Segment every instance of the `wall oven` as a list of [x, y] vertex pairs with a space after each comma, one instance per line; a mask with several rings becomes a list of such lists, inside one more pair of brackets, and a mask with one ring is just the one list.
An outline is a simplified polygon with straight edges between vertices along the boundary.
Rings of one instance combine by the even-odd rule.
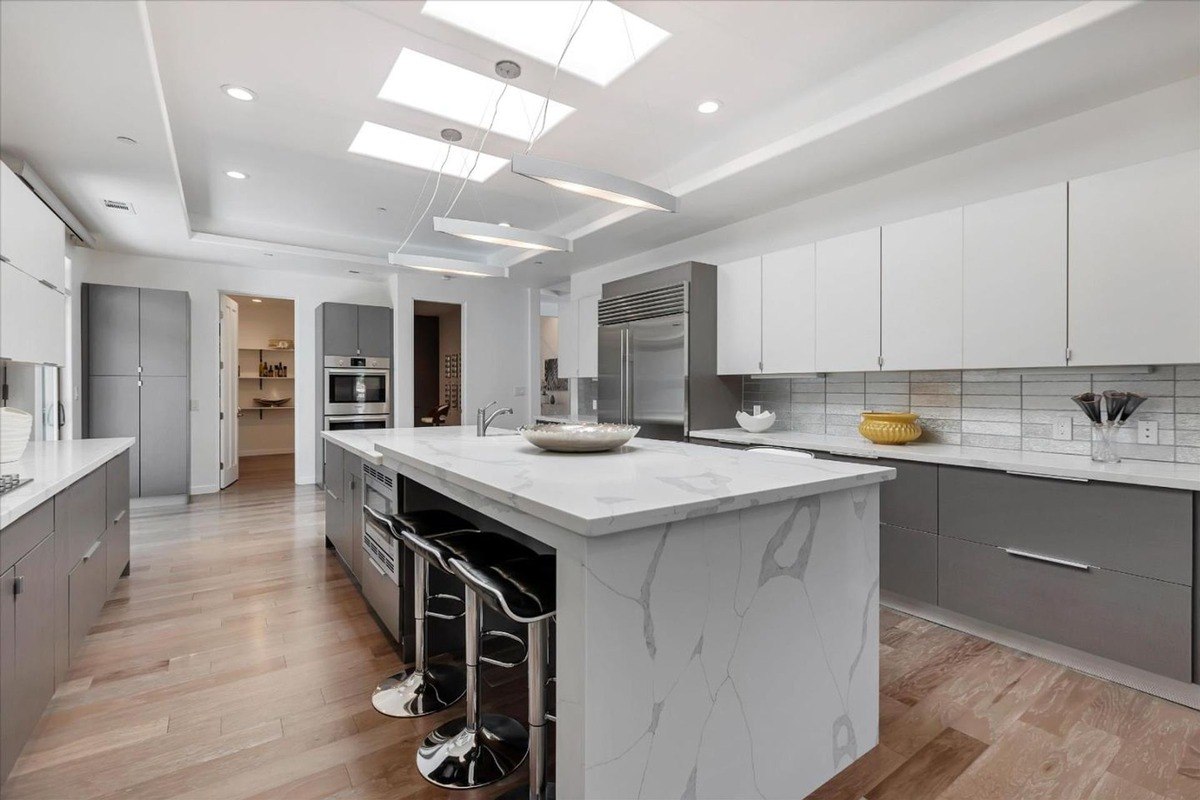
[[384, 429], [389, 428], [390, 416], [386, 414], [369, 414], [363, 415], [328, 416], [324, 418], [324, 429], [331, 431]]
[[342, 415], [387, 415], [390, 411], [390, 359], [340, 356], [327, 356], [325, 360], [324, 379], [324, 412], [325, 416]]

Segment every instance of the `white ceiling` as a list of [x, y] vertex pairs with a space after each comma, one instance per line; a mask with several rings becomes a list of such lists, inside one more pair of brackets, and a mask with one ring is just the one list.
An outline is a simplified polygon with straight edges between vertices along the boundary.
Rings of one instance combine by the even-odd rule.
[[[587, 164], [680, 194], [680, 214], [641, 212], [562, 192], [502, 170], [486, 182], [466, 186], [453, 214], [575, 237], [574, 254], [519, 253], [433, 233], [430, 218], [417, 228], [407, 249], [417, 253], [509, 263], [512, 278], [536, 287], [556, 283], [572, 271], [601, 264], [1200, 72], [1200, 3], [1046, 2], [708, 2], [621, 2], [622, 6], [672, 33], [670, 38], [605, 88], [560, 72], [551, 96], [577, 110], [535, 144], [534, 154]], [[405, 238], [414, 215], [430, 198], [431, 173], [347, 153], [347, 148], [364, 119], [434, 138], [450, 121], [380, 100], [376, 95], [404, 47], [489, 75], [499, 59], [518, 60], [524, 72], [515, 85], [543, 95], [551, 85], [552, 67], [423, 15], [420, 2], [76, 2], [5, 0], [0, 6], [0, 142], [6, 156], [27, 159], [107, 249], [327, 273], [391, 274], [385, 256]], [[505, 159], [525, 144], [493, 133], [484, 150]], [[442, 215], [460, 184], [444, 179], [428, 216]], [[234, 102], [219, 90], [224, 83], [248, 86], [258, 94], [253, 103]], [[133, 201], [137, 216], [124, 218], [100, 207], [101, 197]], [[696, 103], [713, 97], [724, 103], [717, 115], [699, 115]], [[456, 123], [470, 144], [482, 132]], [[223, 176], [231, 168], [251, 175], [243, 182]], [[119, 134], [138, 139], [136, 146], [118, 144]]]

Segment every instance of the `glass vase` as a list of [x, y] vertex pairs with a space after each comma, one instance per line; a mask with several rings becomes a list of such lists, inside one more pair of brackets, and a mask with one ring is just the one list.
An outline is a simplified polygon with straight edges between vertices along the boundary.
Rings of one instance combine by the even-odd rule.
[[1109, 421], [1092, 425], [1097, 434], [1093, 436], [1091, 460], [1101, 463], [1119, 463], [1120, 459], [1117, 453], [1115, 440], [1118, 427], [1116, 423]]

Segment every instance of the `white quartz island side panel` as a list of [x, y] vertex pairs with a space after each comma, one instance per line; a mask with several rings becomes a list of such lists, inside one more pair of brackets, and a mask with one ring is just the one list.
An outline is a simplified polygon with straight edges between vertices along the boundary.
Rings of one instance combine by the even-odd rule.
[[879, 483], [895, 476], [890, 468], [813, 461], [685, 444], [639, 440], [622, 452], [577, 455], [543, 454], [509, 434], [478, 439], [457, 430], [381, 431], [375, 445], [386, 467], [557, 550], [555, 781], [559, 798], [803, 797], [874, 747], [878, 740]]

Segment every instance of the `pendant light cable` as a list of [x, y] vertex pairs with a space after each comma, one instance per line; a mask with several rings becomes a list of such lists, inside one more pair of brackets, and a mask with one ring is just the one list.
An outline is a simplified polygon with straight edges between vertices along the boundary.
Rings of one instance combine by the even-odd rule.
[[[664, 147], [663, 167], [669, 190], [673, 191], [673, 182], [671, 178], [669, 163], [669, 155], [666, 154], [665, 147], [666, 140], [660, 134], [655, 116], [653, 113], [643, 91], [642, 96], [642, 102], [656, 140]], [[626, 15], [622, 13], [621, 18], [629, 47], [632, 63], [636, 64], [638, 56], [634, 46]]]
[[[395, 252], [399, 254], [409, 242], [417, 229], [428, 213], [436, 198], [445, 166], [451, 154], [452, 146], [447, 142], [446, 154], [438, 168], [438, 172], [433, 191], [429, 200], [421, 214], [413, 225], [408, 234], [404, 240]], [[420, 197], [418, 196], [418, 204]]]
[[509, 85], [510, 81], [506, 79], [495, 101], [491, 118], [475, 153], [475, 157], [469, 171], [464, 175], [462, 184], [442, 216], [449, 216], [466, 186], [478, 163], [485, 143], [494, 125], [498, 113], [499, 107]]
[[[548, 114], [548, 107], [552, 90], [557, 78], [561, 64], [565, 57], [573, 40], [580, 29], [589, 12], [594, 0], [588, 0], [587, 4], [574, 26], [555, 65], [551, 82], [547, 90], [542, 109], [535, 121], [534, 127], [530, 130], [530, 138], [524, 153], [529, 154], [535, 141], [544, 132]], [[541, 130], [536, 129], [540, 120]]]

